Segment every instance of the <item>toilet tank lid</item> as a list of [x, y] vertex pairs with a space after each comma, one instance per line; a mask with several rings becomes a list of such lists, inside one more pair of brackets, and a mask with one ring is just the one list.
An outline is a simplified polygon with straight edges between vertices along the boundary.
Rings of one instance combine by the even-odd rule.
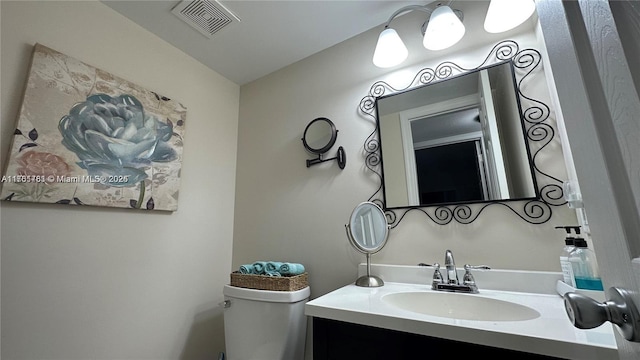
[[308, 286], [302, 289], [295, 291], [275, 291], [251, 289], [232, 286], [230, 285], [224, 285], [223, 294], [228, 297], [235, 298], [259, 301], [271, 302], [294, 303], [308, 299], [310, 295], [310, 289]]

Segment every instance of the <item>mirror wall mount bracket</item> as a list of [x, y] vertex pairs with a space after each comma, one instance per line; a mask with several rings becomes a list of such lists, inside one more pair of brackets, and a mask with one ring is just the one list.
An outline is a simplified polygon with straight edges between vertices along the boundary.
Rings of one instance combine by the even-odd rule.
[[[423, 213], [430, 220], [439, 225], [446, 225], [453, 222], [467, 224], [474, 222], [488, 206], [500, 206], [510, 211], [525, 222], [532, 224], [543, 224], [551, 219], [554, 207], [567, 205], [563, 191], [563, 180], [541, 170], [539, 155], [555, 136], [555, 130], [550, 120], [551, 111], [548, 105], [524, 93], [522, 83], [540, 66], [542, 56], [538, 50], [530, 48], [521, 50], [517, 42], [509, 39], [495, 44], [481, 64], [472, 68], [466, 68], [449, 61], [441, 63], [434, 68], [425, 68], [419, 71], [405, 88], [396, 89], [384, 81], [377, 81], [371, 87], [368, 94], [360, 101], [358, 111], [366, 119], [373, 120], [375, 127], [364, 143], [365, 166], [379, 178], [380, 184], [368, 201], [376, 203], [383, 209], [391, 228], [395, 228], [408, 212], [415, 211]], [[525, 137], [531, 148], [536, 150], [530, 154], [532, 165], [537, 183], [539, 196], [535, 199], [521, 200], [503, 200], [463, 204], [424, 206], [411, 206], [400, 208], [388, 208], [385, 203], [383, 184], [382, 156], [377, 115], [377, 98], [406, 91], [480, 69], [489, 65], [510, 60], [516, 73], [516, 94], [522, 106], [521, 117], [525, 126]]]
[[337, 138], [338, 132], [333, 122], [327, 118], [323, 117], [318, 117], [310, 122], [305, 129], [303, 137], [301, 139], [306, 150], [314, 154], [317, 154], [317, 158], [306, 160], [306, 167], [307, 167], [328, 161], [337, 160], [340, 169], [344, 169], [346, 165], [346, 154], [342, 146], [339, 147], [335, 157], [324, 159], [323, 156], [335, 143]]

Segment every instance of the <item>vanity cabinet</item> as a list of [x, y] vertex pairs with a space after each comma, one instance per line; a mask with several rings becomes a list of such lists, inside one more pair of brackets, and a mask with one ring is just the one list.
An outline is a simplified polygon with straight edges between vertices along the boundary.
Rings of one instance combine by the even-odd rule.
[[315, 317], [313, 317], [313, 360], [336, 360], [359, 359], [375, 360], [434, 358], [462, 359], [471, 355], [475, 358], [533, 360], [562, 360], [561, 358], [553, 357], [456, 341], [363, 325]]

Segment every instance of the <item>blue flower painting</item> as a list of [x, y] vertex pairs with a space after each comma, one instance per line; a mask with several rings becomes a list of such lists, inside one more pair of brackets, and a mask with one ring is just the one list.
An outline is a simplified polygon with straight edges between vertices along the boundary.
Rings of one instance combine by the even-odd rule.
[[[80, 160], [78, 165], [97, 179], [101, 179], [103, 184], [118, 187], [131, 186], [147, 178], [144, 168], [150, 165], [153, 161], [168, 162], [176, 159], [176, 153], [167, 142], [172, 137], [173, 127], [158, 120], [153, 115], [145, 114], [142, 104], [132, 95], [122, 95], [114, 97], [104, 94], [97, 94], [87, 97], [86, 101], [74, 105], [69, 114], [62, 117], [58, 127], [63, 137], [62, 144], [77, 155]], [[126, 181], [114, 181], [114, 179], [126, 179]]]
[[106, 206], [155, 210], [177, 210], [177, 205], [186, 109], [179, 103], [41, 45], [36, 45], [31, 70], [6, 173], [3, 175], [1, 199], [15, 201], [48, 202], [63, 204]]

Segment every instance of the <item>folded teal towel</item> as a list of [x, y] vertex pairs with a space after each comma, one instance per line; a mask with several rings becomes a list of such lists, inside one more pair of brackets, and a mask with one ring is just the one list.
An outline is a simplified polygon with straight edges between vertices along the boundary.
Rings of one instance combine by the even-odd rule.
[[270, 272], [279, 271], [281, 266], [284, 263], [280, 262], [270, 261], [271, 262], [267, 262], [265, 268], [265, 272]]
[[275, 271], [269, 271], [265, 272], [265, 275], [275, 277], [280, 277], [282, 276], [279, 272]]
[[252, 264], [254, 269], [254, 274], [264, 274], [266, 269], [265, 268], [267, 262], [263, 261], [257, 261]]
[[305, 272], [305, 268], [302, 264], [294, 263], [284, 263], [279, 267], [279, 272], [284, 275], [297, 275], [301, 274]]
[[240, 273], [245, 274], [253, 274], [255, 273], [255, 269], [253, 264], [244, 264], [246, 265], [241, 265], [239, 269]]

